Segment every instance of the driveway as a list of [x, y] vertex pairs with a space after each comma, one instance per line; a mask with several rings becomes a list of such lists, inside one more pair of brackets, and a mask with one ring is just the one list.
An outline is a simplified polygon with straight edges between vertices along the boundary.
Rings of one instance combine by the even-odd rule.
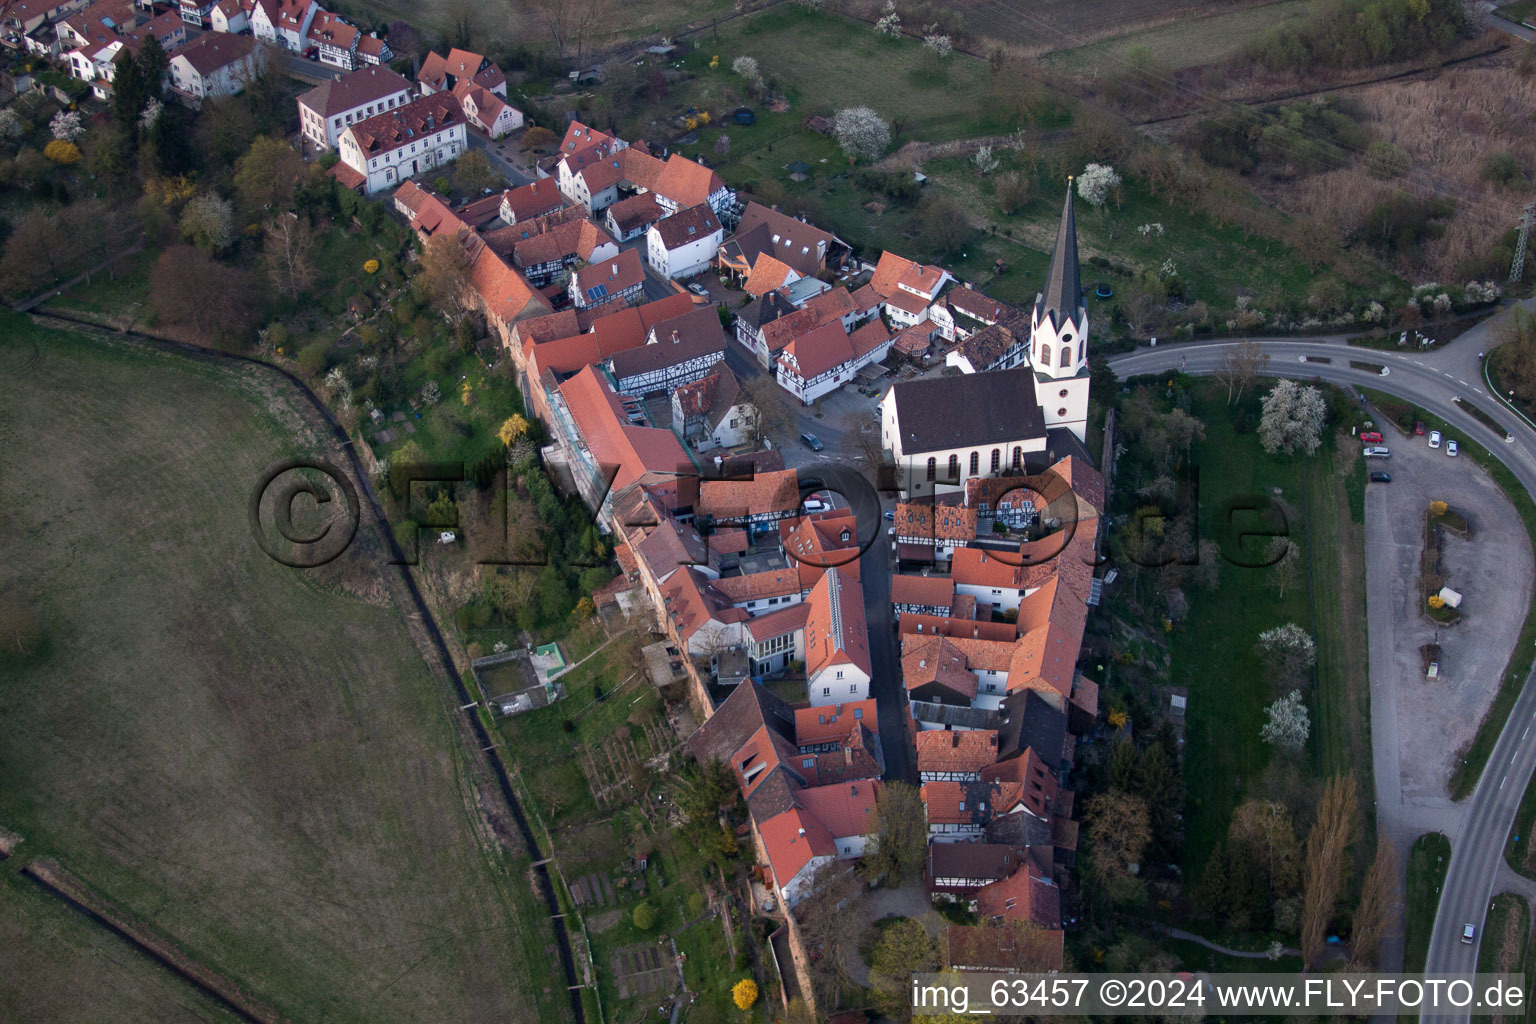
[[[895, 889], [876, 889], [869, 892], [858, 908], [858, 917], [872, 926], [874, 922], [887, 917], [913, 918], [920, 921], [931, 937], [938, 938], [942, 932], [945, 921], [936, 911], [925, 888], [911, 885]], [[870, 970], [856, 948], [845, 951], [844, 968], [849, 978], [862, 987], [868, 987]]]
[[534, 180], [534, 172], [530, 169], [517, 165], [513, 160], [521, 154], [517, 143], [505, 138], [498, 142], [492, 140], [471, 126], [467, 131], [468, 142], [471, 147], [482, 150], [486, 154], [493, 170], [502, 175], [512, 187], [522, 186]]

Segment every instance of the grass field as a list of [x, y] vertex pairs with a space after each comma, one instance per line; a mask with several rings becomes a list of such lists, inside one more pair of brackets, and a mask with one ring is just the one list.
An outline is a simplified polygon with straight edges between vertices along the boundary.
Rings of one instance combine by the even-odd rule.
[[1440, 899], [1440, 891], [1447, 872], [1451, 849], [1449, 840], [1441, 833], [1431, 833], [1420, 837], [1414, 844], [1409, 854], [1406, 879], [1405, 948], [1403, 971], [1416, 974], [1423, 971]]
[[1532, 779], [1523, 796], [1506, 843], [1505, 858], [1510, 867], [1517, 872], [1531, 878], [1536, 878], [1536, 855], [1533, 851], [1531, 829], [1536, 822], [1536, 778]]
[[1309, 0], [1281, 0], [1275, 3], [1216, 13], [1196, 20], [1182, 19], [1166, 24], [1134, 31], [1090, 44], [1055, 51], [1041, 58], [1041, 63], [1054, 70], [1092, 78], [1126, 69], [1126, 53], [1136, 47], [1145, 47], [1162, 67], [1177, 70], [1214, 63], [1232, 55], [1274, 26], [1287, 20], [1304, 16], [1309, 6]]
[[[90, 884], [294, 1020], [567, 1020], [569, 1008], [553, 949], [554, 937], [530, 886], [525, 852], [508, 853], [490, 837], [458, 747], [445, 699], [379, 581], [383, 553], [366, 533], [328, 569], [308, 574], [268, 560], [252, 539], [245, 503], [262, 470], [281, 457], [304, 454], [304, 429], [288, 394], [265, 390], [258, 377], [52, 331], [7, 313], [0, 334], [0, 440], [6, 451], [0, 500], [0, 589], [35, 607], [47, 637], [40, 653], [0, 665], [0, 822], [27, 837], [26, 850], [53, 855]], [[26, 1001], [58, 984], [44, 972], [3, 973], [0, 999]]]
[[[1511, 973], [1524, 975], [1526, 979], [1526, 993], [1530, 992], [1529, 945], [1530, 909], [1525, 899], [1515, 894], [1503, 893], [1494, 898], [1484, 922], [1477, 967], [1478, 973]], [[1500, 1016], [1474, 1015], [1475, 1022], [1513, 1022], [1527, 1020], [1527, 1009], [1519, 1012]]]
[[[1281, 492], [1277, 499], [1291, 506], [1291, 540], [1299, 545], [1309, 575], [1281, 592], [1271, 571], [1222, 563], [1218, 589], [1187, 588], [1190, 627], [1176, 629], [1170, 637], [1171, 677], [1189, 687], [1185, 774], [1190, 784], [1185, 813], [1184, 871], [1196, 877], [1213, 846], [1226, 835], [1233, 808], [1254, 791], [1271, 753], [1260, 737], [1265, 707], [1275, 698], [1255, 643], [1262, 630], [1292, 621], [1313, 632], [1319, 647], [1316, 691], [1311, 702], [1316, 763], [1324, 774], [1353, 770], [1365, 793], [1370, 793], [1369, 697], [1364, 675], [1363, 622], [1340, 614], [1340, 603], [1357, 602], [1364, 585], [1360, 527], [1351, 517], [1350, 481], [1362, 470], [1353, 452], [1337, 450], [1331, 437], [1311, 460], [1266, 456], [1254, 434], [1238, 434], [1226, 412], [1223, 393], [1210, 384], [1197, 384], [1193, 412], [1205, 423], [1206, 439], [1195, 447], [1200, 479], [1202, 537], [1217, 538], [1226, 525], [1225, 503], [1240, 497]], [[1334, 619], [1318, 630], [1320, 618]]]
[[52, 1024], [59, 1021], [156, 1020], [171, 1024], [235, 1024], [239, 1018], [122, 940], [71, 909], [32, 882], [18, 876], [11, 864], [0, 866], [0, 977], [10, 981], [0, 981], [0, 1019], [17, 1024]]
[[[470, 4], [457, 0], [343, 0], [335, 9], [365, 20], [386, 22], [402, 18], [427, 33], [450, 33], [460, 13], [470, 14], [474, 45], [488, 47], [500, 45], [554, 53], [554, 46], [549, 34], [527, 5], [510, 0], [475, 0]], [[601, 31], [588, 47], [601, 47], [656, 33], [673, 33], [688, 24], [731, 13], [734, 5], [728, 0], [662, 0], [656, 3], [610, 5]]]

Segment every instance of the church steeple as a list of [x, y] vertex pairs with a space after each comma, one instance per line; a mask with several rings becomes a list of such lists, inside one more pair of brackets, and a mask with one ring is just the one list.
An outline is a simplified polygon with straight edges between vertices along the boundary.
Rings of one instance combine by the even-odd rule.
[[1069, 177], [1061, 220], [1058, 229], [1045, 287], [1037, 300], [1036, 321], [1049, 316], [1053, 326], [1058, 332], [1064, 323], [1077, 320], [1083, 306], [1072, 194], [1073, 179]]

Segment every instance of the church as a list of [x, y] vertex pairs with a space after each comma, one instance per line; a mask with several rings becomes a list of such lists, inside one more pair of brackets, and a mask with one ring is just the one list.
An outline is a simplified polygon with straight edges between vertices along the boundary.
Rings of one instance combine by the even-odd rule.
[[1070, 179], [1044, 289], [1038, 294], [1029, 321], [1028, 352], [1015, 368], [932, 377], [893, 385], [881, 404], [882, 443], [897, 469], [897, 484], [909, 498], [947, 493], [964, 488], [967, 478], [1011, 472], [1033, 472], [1069, 454], [1087, 458], [1084, 448], [1089, 402], [1088, 313], [1081, 286], [1071, 183]]

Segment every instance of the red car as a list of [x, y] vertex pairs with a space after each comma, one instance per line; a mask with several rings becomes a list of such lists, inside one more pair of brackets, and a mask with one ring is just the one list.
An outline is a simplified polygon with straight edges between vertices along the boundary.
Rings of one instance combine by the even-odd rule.
[[1367, 431], [1362, 433], [1358, 436], [1362, 443], [1373, 444], [1378, 444], [1383, 441], [1383, 437], [1381, 433], [1373, 431]]
[[1415, 423], [1414, 434], [1417, 436], [1423, 436], [1426, 432], [1426, 425], [1422, 420]]

